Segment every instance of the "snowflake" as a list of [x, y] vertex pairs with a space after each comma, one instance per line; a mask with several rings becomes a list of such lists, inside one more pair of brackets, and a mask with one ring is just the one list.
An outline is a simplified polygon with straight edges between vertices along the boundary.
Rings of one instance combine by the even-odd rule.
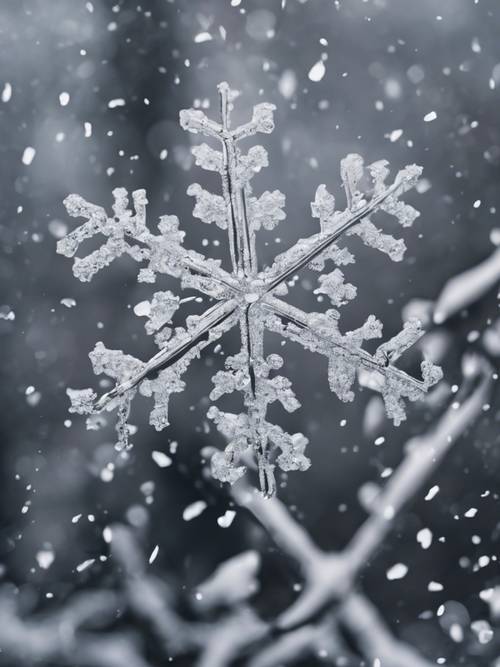
[[[412, 378], [393, 364], [423, 334], [418, 320], [407, 321], [402, 331], [371, 354], [361, 347], [366, 340], [381, 337], [382, 325], [372, 314], [361, 327], [343, 334], [339, 329], [339, 307], [356, 297], [356, 288], [345, 281], [341, 266], [355, 262], [351, 252], [336, 245], [340, 236], [358, 236], [364, 244], [384, 252], [394, 261], [402, 260], [405, 243], [381, 232], [371, 220], [376, 212], [394, 216], [403, 227], [409, 227], [419, 214], [413, 207], [401, 201], [400, 196], [416, 184], [422, 169], [413, 164], [400, 171], [388, 186], [389, 164], [384, 160], [365, 166], [361, 156], [351, 153], [341, 163], [341, 176], [347, 199], [345, 210], [335, 210], [335, 197], [321, 184], [311, 205], [312, 215], [319, 220], [319, 231], [277, 256], [271, 267], [259, 268], [256, 250], [256, 234], [260, 229], [273, 230], [284, 217], [284, 195], [278, 190], [253, 196], [251, 178], [269, 163], [267, 153], [261, 145], [242, 153], [238, 142], [257, 133], [269, 134], [274, 129], [272, 104], [262, 103], [254, 107], [251, 121], [232, 130], [229, 117], [237, 94], [225, 83], [218, 85], [221, 107], [221, 123], [209, 119], [199, 108], [180, 111], [181, 128], [217, 140], [220, 151], [204, 143], [192, 149], [197, 166], [221, 175], [222, 194], [213, 194], [193, 183], [186, 192], [195, 199], [194, 217], [227, 231], [232, 271], [222, 269], [221, 262], [185, 248], [177, 216], [161, 216], [156, 234], [146, 227], [146, 191], [133, 191], [131, 209], [126, 189], [114, 189], [113, 215], [73, 194], [64, 201], [69, 215], [87, 220], [58, 243], [58, 252], [72, 258], [82, 242], [100, 233], [107, 239], [96, 251], [74, 260], [73, 273], [82, 281], [87, 281], [118, 257], [126, 254], [145, 265], [138, 274], [139, 282], [154, 283], [158, 273], [179, 278], [182, 289], [195, 289], [216, 303], [201, 315], [188, 317], [184, 327], [169, 326], [182, 300], [170, 291], [155, 291], [150, 302], [143, 303], [139, 314], [147, 316], [146, 332], [154, 337], [160, 351], [146, 363], [99, 343], [89, 355], [95, 372], [113, 378], [116, 387], [99, 398], [92, 389], [68, 390], [72, 412], [94, 415], [105, 409], [117, 409], [117, 449], [129, 448], [129, 417], [131, 402], [137, 391], [155, 400], [149, 421], [158, 431], [168, 426], [170, 394], [184, 391], [183, 375], [190, 363], [234, 326], [240, 328], [241, 350], [226, 359], [224, 369], [215, 373], [210, 398], [214, 402], [227, 393], [241, 392], [245, 411], [238, 414], [223, 412], [212, 404], [207, 413], [229, 444], [211, 458], [213, 477], [234, 484], [252, 460], [257, 462], [261, 490], [268, 496], [275, 492], [274, 465], [284, 471], [308, 469], [310, 462], [304, 453], [307, 440], [301, 433], [290, 434], [267, 419], [268, 405], [278, 401], [288, 413], [301, 407], [288, 378], [276, 373], [284, 363], [279, 354], [264, 355], [263, 335], [267, 329], [327, 357], [329, 386], [341, 401], [353, 401], [353, 386], [357, 373], [361, 383], [382, 392], [388, 414], [397, 426], [406, 417], [403, 399], [418, 400], [441, 378], [441, 370], [428, 361], [421, 363], [422, 380]], [[307, 267], [320, 272], [316, 294], [328, 296], [333, 306], [324, 313], [307, 313], [283, 300], [296, 273]], [[88, 425], [95, 428], [95, 419], [89, 418]], [[327, 263], [338, 267], [328, 272]]]

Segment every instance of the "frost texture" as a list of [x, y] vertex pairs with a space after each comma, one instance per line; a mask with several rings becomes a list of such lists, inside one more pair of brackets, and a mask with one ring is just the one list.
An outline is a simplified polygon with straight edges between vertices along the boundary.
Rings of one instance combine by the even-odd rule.
[[[424, 360], [420, 381], [399, 370], [394, 363], [422, 334], [418, 320], [408, 321], [400, 333], [378, 347], [373, 356], [362, 348], [365, 340], [382, 337], [382, 324], [372, 315], [360, 328], [344, 333], [339, 330], [340, 307], [356, 297], [356, 288], [347, 281], [341, 268], [355, 262], [351, 251], [337, 245], [342, 236], [356, 236], [366, 245], [387, 254], [394, 262], [403, 259], [405, 242], [381, 231], [373, 221], [377, 214], [392, 216], [403, 228], [411, 225], [419, 213], [400, 198], [416, 184], [422, 170], [413, 164], [400, 171], [390, 183], [388, 164], [382, 160], [366, 166], [361, 156], [352, 154], [342, 160], [340, 168], [347, 206], [337, 211], [335, 197], [321, 184], [311, 205], [312, 217], [319, 219], [319, 230], [278, 256], [271, 267], [259, 267], [256, 249], [256, 231], [272, 230], [285, 218], [283, 194], [278, 189], [254, 196], [251, 185], [252, 177], [269, 164], [266, 150], [256, 145], [244, 153], [238, 140], [274, 130], [273, 104], [257, 104], [250, 121], [232, 130], [229, 116], [237, 94], [224, 83], [219, 86], [221, 122], [212, 121], [199, 108], [180, 111], [180, 126], [192, 133], [205, 135], [216, 142], [218, 150], [204, 143], [192, 148], [197, 166], [221, 175], [221, 193], [211, 193], [195, 182], [186, 193], [195, 199], [194, 217], [227, 231], [231, 270], [223, 270], [220, 262], [183, 247], [184, 235], [175, 216], [162, 216], [154, 234], [146, 225], [146, 197], [144, 189], [132, 192], [132, 207], [125, 189], [114, 189], [113, 215], [73, 194], [64, 200], [69, 214], [87, 220], [58, 243], [58, 252], [73, 258], [84, 241], [101, 234], [106, 241], [90, 255], [74, 258], [74, 276], [85, 282], [125, 253], [141, 264], [138, 280], [154, 284], [161, 273], [180, 279], [181, 288], [193, 289], [218, 302], [200, 316], [190, 316], [183, 327], [172, 327], [172, 320], [182, 301], [170, 291], [158, 291], [135, 312], [146, 317], [146, 334], [154, 335], [160, 351], [146, 363], [98, 343], [90, 356], [96, 374], [103, 373], [115, 381], [116, 387], [98, 399], [92, 390], [68, 390], [74, 412], [90, 414], [113, 408], [118, 409], [118, 448], [130, 447], [128, 419], [132, 399], [137, 390], [155, 401], [149, 422], [159, 431], [169, 424], [169, 397], [184, 390], [183, 373], [204, 348], [235, 326], [240, 330], [241, 350], [226, 359], [225, 368], [214, 373], [211, 402], [236, 391], [242, 395], [243, 410], [239, 414], [225, 413], [212, 404], [207, 415], [229, 442], [226, 448], [212, 457], [212, 474], [221, 481], [234, 483], [255, 460], [262, 490], [268, 496], [275, 492], [274, 469], [307, 470], [311, 461], [304, 455], [307, 439], [300, 433], [290, 434], [266, 418], [269, 404], [278, 403], [290, 413], [300, 406], [289, 379], [278, 373], [284, 363], [281, 356], [264, 354], [263, 336], [266, 330], [276, 332], [327, 358], [329, 388], [343, 401], [353, 401], [355, 380], [380, 392], [395, 425], [405, 419], [405, 399], [416, 401], [442, 376], [439, 368]], [[321, 313], [306, 313], [284, 301], [292, 276], [307, 267], [320, 272], [316, 294], [325, 295], [332, 307]]]

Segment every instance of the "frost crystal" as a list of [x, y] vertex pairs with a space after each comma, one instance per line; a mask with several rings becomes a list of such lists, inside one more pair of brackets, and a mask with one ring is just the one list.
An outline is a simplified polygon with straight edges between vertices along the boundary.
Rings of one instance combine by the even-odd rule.
[[[169, 425], [169, 398], [184, 389], [183, 375], [191, 361], [232, 327], [239, 327], [242, 348], [213, 376], [212, 402], [233, 391], [242, 394], [243, 411], [237, 414], [223, 412], [212, 404], [207, 414], [228, 441], [226, 449], [213, 455], [212, 472], [218, 480], [233, 483], [243, 475], [248, 464], [256, 460], [262, 492], [270, 496], [275, 490], [274, 467], [284, 470], [306, 470], [311, 463], [304, 453], [307, 440], [301, 433], [290, 434], [266, 418], [269, 404], [278, 403], [290, 413], [300, 406], [288, 378], [277, 373], [284, 362], [278, 354], [264, 355], [264, 330], [276, 332], [327, 358], [330, 389], [343, 401], [353, 401], [354, 380], [382, 392], [388, 415], [398, 424], [405, 419], [404, 398], [415, 401], [442, 377], [440, 369], [427, 361], [422, 362], [422, 381], [412, 378], [393, 364], [422, 334], [419, 321], [410, 319], [400, 333], [378, 347], [373, 355], [363, 349], [364, 341], [382, 336], [382, 324], [372, 315], [360, 328], [341, 334], [338, 308], [356, 297], [356, 288], [345, 280], [340, 267], [355, 262], [352, 253], [336, 244], [341, 237], [355, 235], [366, 245], [381, 251], [395, 261], [401, 261], [405, 250], [404, 242], [380, 231], [372, 220], [377, 213], [392, 215], [403, 228], [412, 224], [419, 212], [399, 198], [417, 183], [422, 170], [413, 164], [400, 171], [388, 185], [389, 168], [384, 160], [365, 166], [362, 156], [350, 154], [341, 163], [341, 176], [347, 202], [346, 209], [336, 211], [336, 199], [320, 184], [310, 209], [319, 222], [319, 230], [278, 256], [271, 267], [259, 267], [256, 249], [256, 231], [274, 229], [284, 218], [284, 195], [277, 190], [253, 196], [251, 178], [269, 163], [266, 150], [256, 145], [244, 153], [238, 144], [241, 139], [274, 130], [273, 105], [264, 103], [255, 106], [251, 121], [232, 130], [229, 117], [236, 94], [226, 83], [219, 84], [221, 123], [211, 120], [199, 109], [182, 110], [180, 116], [181, 127], [194, 134], [202, 133], [218, 143], [219, 151], [203, 143], [192, 149], [198, 167], [221, 174], [221, 194], [210, 193], [195, 182], [186, 192], [195, 199], [194, 217], [227, 231], [232, 271], [223, 270], [220, 262], [183, 247], [184, 235], [175, 216], [162, 216], [155, 234], [146, 227], [146, 197], [144, 189], [132, 192], [132, 208], [126, 190], [114, 189], [113, 216], [75, 194], [64, 200], [69, 214], [87, 221], [58, 242], [58, 252], [72, 258], [82, 242], [101, 233], [106, 242], [88, 255], [74, 260], [73, 272], [83, 282], [124, 254], [146, 265], [139, 272], [138, 281], [155, 283], [159, 273], [179, 278], [182, 288], [195, 289], [217, 302], [201, 315], [188, 317], [184, 327], [172, 327], [172, 319], [180, 305], [180, 299], [169, 291], [158, 291], [136, 307], [136, 314], [147, 317], [146, 332], [154, 337], [161, 350], [146, 363], [98, 343], [90, 356], [96, 374], [104, 373], [115, 381], [116, 387], [98, 399], [92, 390], [68, 390], [74, 412], [90, 414], [113, 408], [118, 409], [118, 448], [129, 448], [128, 418], [132, 399], [137, 390], [155, 401], [149, 422], [159, 431]], [[315, 293], [327, 295], [332, 307], [321, 313], [307, 313], [283, 301], [291, 278], [306, 266], [321, 273]]]

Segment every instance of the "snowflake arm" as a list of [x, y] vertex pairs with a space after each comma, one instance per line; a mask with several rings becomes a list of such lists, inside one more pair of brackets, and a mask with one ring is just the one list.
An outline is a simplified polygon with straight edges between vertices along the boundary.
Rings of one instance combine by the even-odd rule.
[[[417, 380], [391, 364], [402, 352], [413, 344], [422, 334], [420, 327], [416, 322], [407, 323], [402, 332], [386, 343], [381, 345], [373, 356], [360, 347], [363, 340], [380, 336], [380, 324], [373, 318], [368, 320], [357, 336], [353, 336], [354, 331], [343, 336], [331, 325], [335, 322], [326, 315], [315, 313], [311, 315], [274, 297], [267, 297], [265, 302], [271, 314], [266, 323], [269, 329], [299, 343], [307, 349], [327, 356], [329, 360], [329, 380], [331, 388], [342, 401], [353, 401], [352, 387], [358, 369], [363, 369], [376, 376], [378, 380], [377, 388], [382, 392], [388, 414], [398, 424], [405, 419], [404, 407], [401, 403], [401, 398], [405, 397], [412, 401], [421, 399], [429, 388], [438, 382], [442, 376], [440, 369], [426, 361], [422, 362], [423, 380]], [[387, 354], [387, 350], [397, 350], [393, 358]]]
[[237, 303], [233, 300], [222, 302], [211, 308], [198, 318], [196, 324], [186, 330], [182, 330], [171, 339], [164, 347], [129, 378], [116, 386], [109, 392], [100, 397], [94, 405], [94, 411], [100, 411], [108, 406], [111, 402], [127, 393], [142, 381], [177, 363], [186, 354], [194, 348], [201, 349], [221, 336], [228, 326], [233, 326], [231, 319], [237, 308]]
[[333, 245], [339, 238], [378, 210], [387, 210], [391, 211], [396, 209], [399, 195], [413, 187], [421, 173], [421, 168], [415, 165], [411, 165], [399, 173], [391, 186], [379, 192], [374, 193], [370, 201], [360, 200], [356, 208], [348, 208], [340, 214], [332, 216], [333, 228], [329, 230], [326, 225], [322, 232], [305, 240], [301, 240], [286, 252], [276, 258], [275, 264], [268, 270], [262, 273], [266, 292], [271, 292], [284, 282], [288, 280], [296, 273], [312, 263]]

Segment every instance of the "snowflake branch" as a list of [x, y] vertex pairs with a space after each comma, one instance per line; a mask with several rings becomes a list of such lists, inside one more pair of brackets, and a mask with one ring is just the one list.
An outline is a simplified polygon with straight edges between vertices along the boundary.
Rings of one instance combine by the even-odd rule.
[[228, 84], [224, 82], [218, 85], [221, 105], [221, 112], [223, 132], [220, 136], [223, 162], [221, 175], [222, 177], [223, 193], [227, 214], [230, 251], [233, 264], [233, 270], [238, 273], [243, 273], [248, 276], [253, 274], [255, 270], [255, 251], [250, 228], [243, 191], [236, 178], [238, 162], [238, 157], [234, 137], [230, 130], [230, 98], [231, 92]]
[[[217, 327], [228, 321], [238, 307], [238, 303], [233, 299], [218, 303], [201, 315], [197, 324], [189, 329], [173, 336], [171, 340], [138, 371], [125, 381], [119, 384], [96, 401], [94, 405], [95, 411], [101, 411], [113, 401], [133, 389], [143, 380], [176, 363], [189, 351], [202, 343], [208, 344], [213, 341], [217, 333]], [[218, 335], [223, 333], [223, 328]]]
[[[325, 344], [330, 348], [336, 348], [349, 357], [355, 359], [359, 365], [369, 370], [378, 372], [384, 375], [391, 375], [405, 383], [411, 384], [416, 389], [424, 393], [428, 390], [424, 382], [409, 375], [395, 366], [380, 362], [363, 349], [349, 346], [336, 337], [330, 336], [309, 324], [309, 315], [300, 309], [282, 301], [275, 297], [267, 296], [263, 304], [282, 321], [307, 331], [309, 335]], [[281, 334], [292, 333], [287, 329], [280, 329]], [[273, 329], [272, 324], [269, 328]], [[289, 336], [293, 339], [293, 335]]]
[[265, 292], [270, 293], [282, 283], [287, 281], [297, 272], [304, 268], [331, 246], [343, 234], [379, 209], [386, 201], [400, 190], [405, 187], [405, 181], [396, 179], [394, 183], [380, 194], [375, 196], [367, 203], [355, 211], [347, 210], [343, 213], [344, 222], [339, 221], [338, 227], [333, 231], [326, 234], [322, 233], [310, 238], [313, 241], [304, 246], [300, 241], [285, 253], [291, 257], [290, 262], [283, 267], [279, 265], [273, 269], [266, 271], [261, 274], [265, 284]]

